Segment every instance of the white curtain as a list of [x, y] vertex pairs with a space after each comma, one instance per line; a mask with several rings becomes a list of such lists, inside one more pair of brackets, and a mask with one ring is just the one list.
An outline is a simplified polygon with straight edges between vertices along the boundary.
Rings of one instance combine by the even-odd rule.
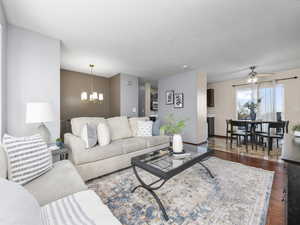
[[270, 121], [275, 121], [279, 118], [277, 118], [277, 113], [281, 113], [281, 119], [284, 119], [284, 88], [282, 84], [278, 84], [275, 82], [270, 82], [268, 83], [263, 83], [259, 85], [258, 90], [258, 98], [260, 98], [261, 102], [259, 106], [257, 115], [259, 120], [260, 119]]

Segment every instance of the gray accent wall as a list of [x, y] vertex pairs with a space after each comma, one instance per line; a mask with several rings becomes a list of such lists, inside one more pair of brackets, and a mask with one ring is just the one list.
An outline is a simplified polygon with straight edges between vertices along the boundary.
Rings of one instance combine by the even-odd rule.
[[20, 28], [15, 26], [9, 25], [8, 30], [7, 61], [7, 132], [13, 135], [19, 136], [35, 134], [38, 124], [25, 124], [26, 112], [26, 103], [31, 102], [49, 102], [52, 106], [55, 116], [55, 121], [47, 123], [46, 124], [50, 131], [52, 136], [52, 140], [60, 136], [60, 41], [43, 35]]
[[[165, 122], [165, 119], [168, 114], [172, 113], [176, 119], [188, 119], [186, 127], [183, 132], [183, 141], [198, 144], [203, 142], [207, 140], [206, 105], [206, 90], [207, 88], [206, 73], [195, 71], [190, 71], [188, 72], [182, 73], [167, 77], [159, 80], [158, 85], [158, 97], [159, 99], [158, 114], [163, 123]], [[184, 93], [184, 108], [176, 109], [175, 110], [174, 105], [166, 105], [165, 96], [167, 90], [174, 90], [175, 93]]]

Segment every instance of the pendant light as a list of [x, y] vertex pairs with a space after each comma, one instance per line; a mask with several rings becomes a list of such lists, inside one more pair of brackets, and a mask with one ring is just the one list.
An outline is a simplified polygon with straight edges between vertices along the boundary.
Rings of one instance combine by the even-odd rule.
[[103, 93], [99, 93], [98, 95], [98, 92], [94, 90], [93, 73], [93, 69], [95, 65], [94, 64], [90, 64], [89, 67], [90, 67], [91, 75], [91, 89], [89, 94], [85, 91], [81, 92], [81, 100], [84, 101], [88, 101], [95, 103], [102, 103], [103, 99], [104, 101], [104, 97]]

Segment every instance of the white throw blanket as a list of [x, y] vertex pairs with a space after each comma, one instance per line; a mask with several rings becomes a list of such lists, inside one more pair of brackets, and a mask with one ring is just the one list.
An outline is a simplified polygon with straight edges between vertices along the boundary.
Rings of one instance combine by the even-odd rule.
[[42, 207], [42, 215], [43, 225], [104, 225], [121, 225], [121, 223], [115, 218], [106, 205], [103, 204], [101, 200], [94, 191], [87, 190], [66, 197], [46, 205]]

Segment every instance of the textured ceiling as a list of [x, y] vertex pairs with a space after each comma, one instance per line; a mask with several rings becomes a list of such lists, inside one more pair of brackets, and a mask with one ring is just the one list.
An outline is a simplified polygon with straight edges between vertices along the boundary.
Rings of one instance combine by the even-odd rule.
[[271, 72], [300, 67], [300, 0], [294, 0], [151, 0], [45, 0], [41, 1], [33, 0], [3, 0], [3, 4], [9, 23], [18, 26], [61, 40], [62, 44], [61, 68], [84, 72], [89, 72], [88, 63], [96, 64], [95, 72], [99, 75], [109, 76], [121, 72], [132, 74], [150, 79], [155, 79], [184, 71], [183, 65], [188, 65], [187, 70], [197, 69], [208, 73], [209, 81], [223, 80], [246, 76], [248, 72], [246, 68], [251, 65], [258, 65], [258, 71]]

